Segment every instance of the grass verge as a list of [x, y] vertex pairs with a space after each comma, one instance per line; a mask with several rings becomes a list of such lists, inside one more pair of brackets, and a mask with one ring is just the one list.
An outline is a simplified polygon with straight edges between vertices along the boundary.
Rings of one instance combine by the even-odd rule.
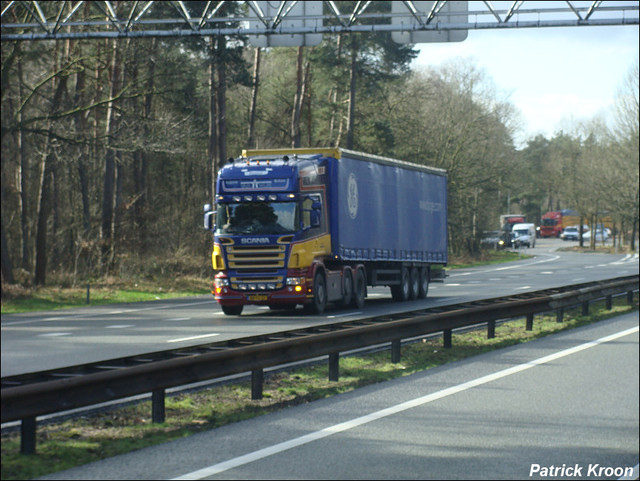
[[44, 286], [36, 288], [22, 288], [18, 286], [3, 286], [3, 295], [1, 313], [5, 314], [49, 310], [54, 310], [119, 303], [131, 303], [197, 295], [210, 294], [211, 281], [206, 279], [190, 278], [174, 278], [164, 284], [153, 281], [124, 281], [113, 279], [106, 279], [81, 287]]
[[525, 342], [564, 330], [570, 329], [606, 319], [638, 309], [637, 294], [631, 306], [626, 304], [626, 297], [615, 298], [612, 310], [606, 310], [604, 301], [591, 303], [589, 316], [581, 316], [581, 308], [565, 311], [564, 323], [557, 323], [555, 314], [535, 316], [533, 331], [525, 331], [525, 319], [519, 319], [496, 326], [496, 338], [486, 339], [486, 329], [453, 335], [453, 348], [443, 349], [441, 339], [426, 340], [403, 347], [401, 363], [391, 363], [389, 352], [340, 358], [340, 379], [336, 382], [329, 382], [327, 365], [319, 365], [266, 375], [262, 400], [252, 401], [250, 382], [224, 385], [196, 392], [168, 397], [166, 401], [166, 423], [152, 424], [150, 401], [98, 414], [39, 426], [37, 432], [36, 455], [21, 455], [19, 433], [3, 433], [1, 446], [2, 458], [1, 478], [5, 480], [29, 479], [186, 436], [288, 407], [350, 391], [362, 386], [385, 381], [477, 355], [489, 351]]

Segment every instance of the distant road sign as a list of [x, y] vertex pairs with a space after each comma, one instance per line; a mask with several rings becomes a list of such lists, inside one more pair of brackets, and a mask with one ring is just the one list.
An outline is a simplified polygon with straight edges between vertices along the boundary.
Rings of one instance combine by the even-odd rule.
[[[423, 1], [403, 2], [391, 1], [392, 12], [391, 25], [405, 25], [413, 27], [420, 26], [427, 26], [436, 23], [457, 24], [464, 25], [468, 23], [468, 1], [451, 1], [445, 2]], [[392, 32], [392, 38], [395, 43], [408, 44], [438, 42], [460, 42], [467, 38], [468, 30], [464, 29], [454, 30], [420, 30], [398, 31]], [[405, 14], [405, 16], [395, 16]]]

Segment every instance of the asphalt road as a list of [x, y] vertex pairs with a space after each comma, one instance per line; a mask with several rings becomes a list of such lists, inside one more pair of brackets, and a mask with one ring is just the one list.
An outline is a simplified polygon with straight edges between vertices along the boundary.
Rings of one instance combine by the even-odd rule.
[[286, 330], [337, 321], [456, 303], [481, 298], [496, 297], [551, 287], [629, 275], [638, 274], [638, 256], [560, 252], [555, 249], [571, 244], [555, 239], [539, 239], [535, 248], [526, 250], [533, 258], [507, 264], [452, 270], [444, 284], [432, 283], [427, 300], [393, 303], [388, 288], [370, 288], [365, 307], [358, 311], [329, 307], [323, 316], [303, 316], [301, 311], [270, 311], [267, 307], [249, 306], [240, 317], [225, 316], [211, 296], [207, 296], [129, 304], [1, 316], [1, 376], [7, 376], [193, 345]]
[[639, 385], [638, 312], [442, 366], [420, 373], [296, 407], [51, 475], [42, 479], [528, 479], [614, 479], [638, 477]]

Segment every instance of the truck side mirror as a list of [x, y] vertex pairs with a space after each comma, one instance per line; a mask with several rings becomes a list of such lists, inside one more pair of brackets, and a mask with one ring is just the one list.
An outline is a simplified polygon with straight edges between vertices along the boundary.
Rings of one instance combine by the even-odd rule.
[[205, 204], [204, 207], [204, 228], [208, 230], [212, 230], [214, 225], [214, 219], [216, 212], [211, 210], [211, 205], [209, 204]]

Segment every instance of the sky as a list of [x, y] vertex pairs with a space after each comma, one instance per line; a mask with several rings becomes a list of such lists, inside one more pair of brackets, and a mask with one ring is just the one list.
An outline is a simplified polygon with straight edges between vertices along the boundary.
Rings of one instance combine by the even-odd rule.
[[470, 30], [467, 39], [461, 42], [416, 44], [420, 52], [413, 65], [415, 69], [439, 65], [455, 57], [467, 60], [480, 69], [492, 80], [497, 90], [497, 96], [514, 104], [520, 110], [523, 131], [516, 135], [516, 143], [524, 147], [526, 140], [541, 134], [549, 138], [561, 130], [570, 133], [579, 123], [601, 115], [610, 120], [614, 100], [639, 55], [639, 29], [637, 25], [621, 26], [521, 28]]

